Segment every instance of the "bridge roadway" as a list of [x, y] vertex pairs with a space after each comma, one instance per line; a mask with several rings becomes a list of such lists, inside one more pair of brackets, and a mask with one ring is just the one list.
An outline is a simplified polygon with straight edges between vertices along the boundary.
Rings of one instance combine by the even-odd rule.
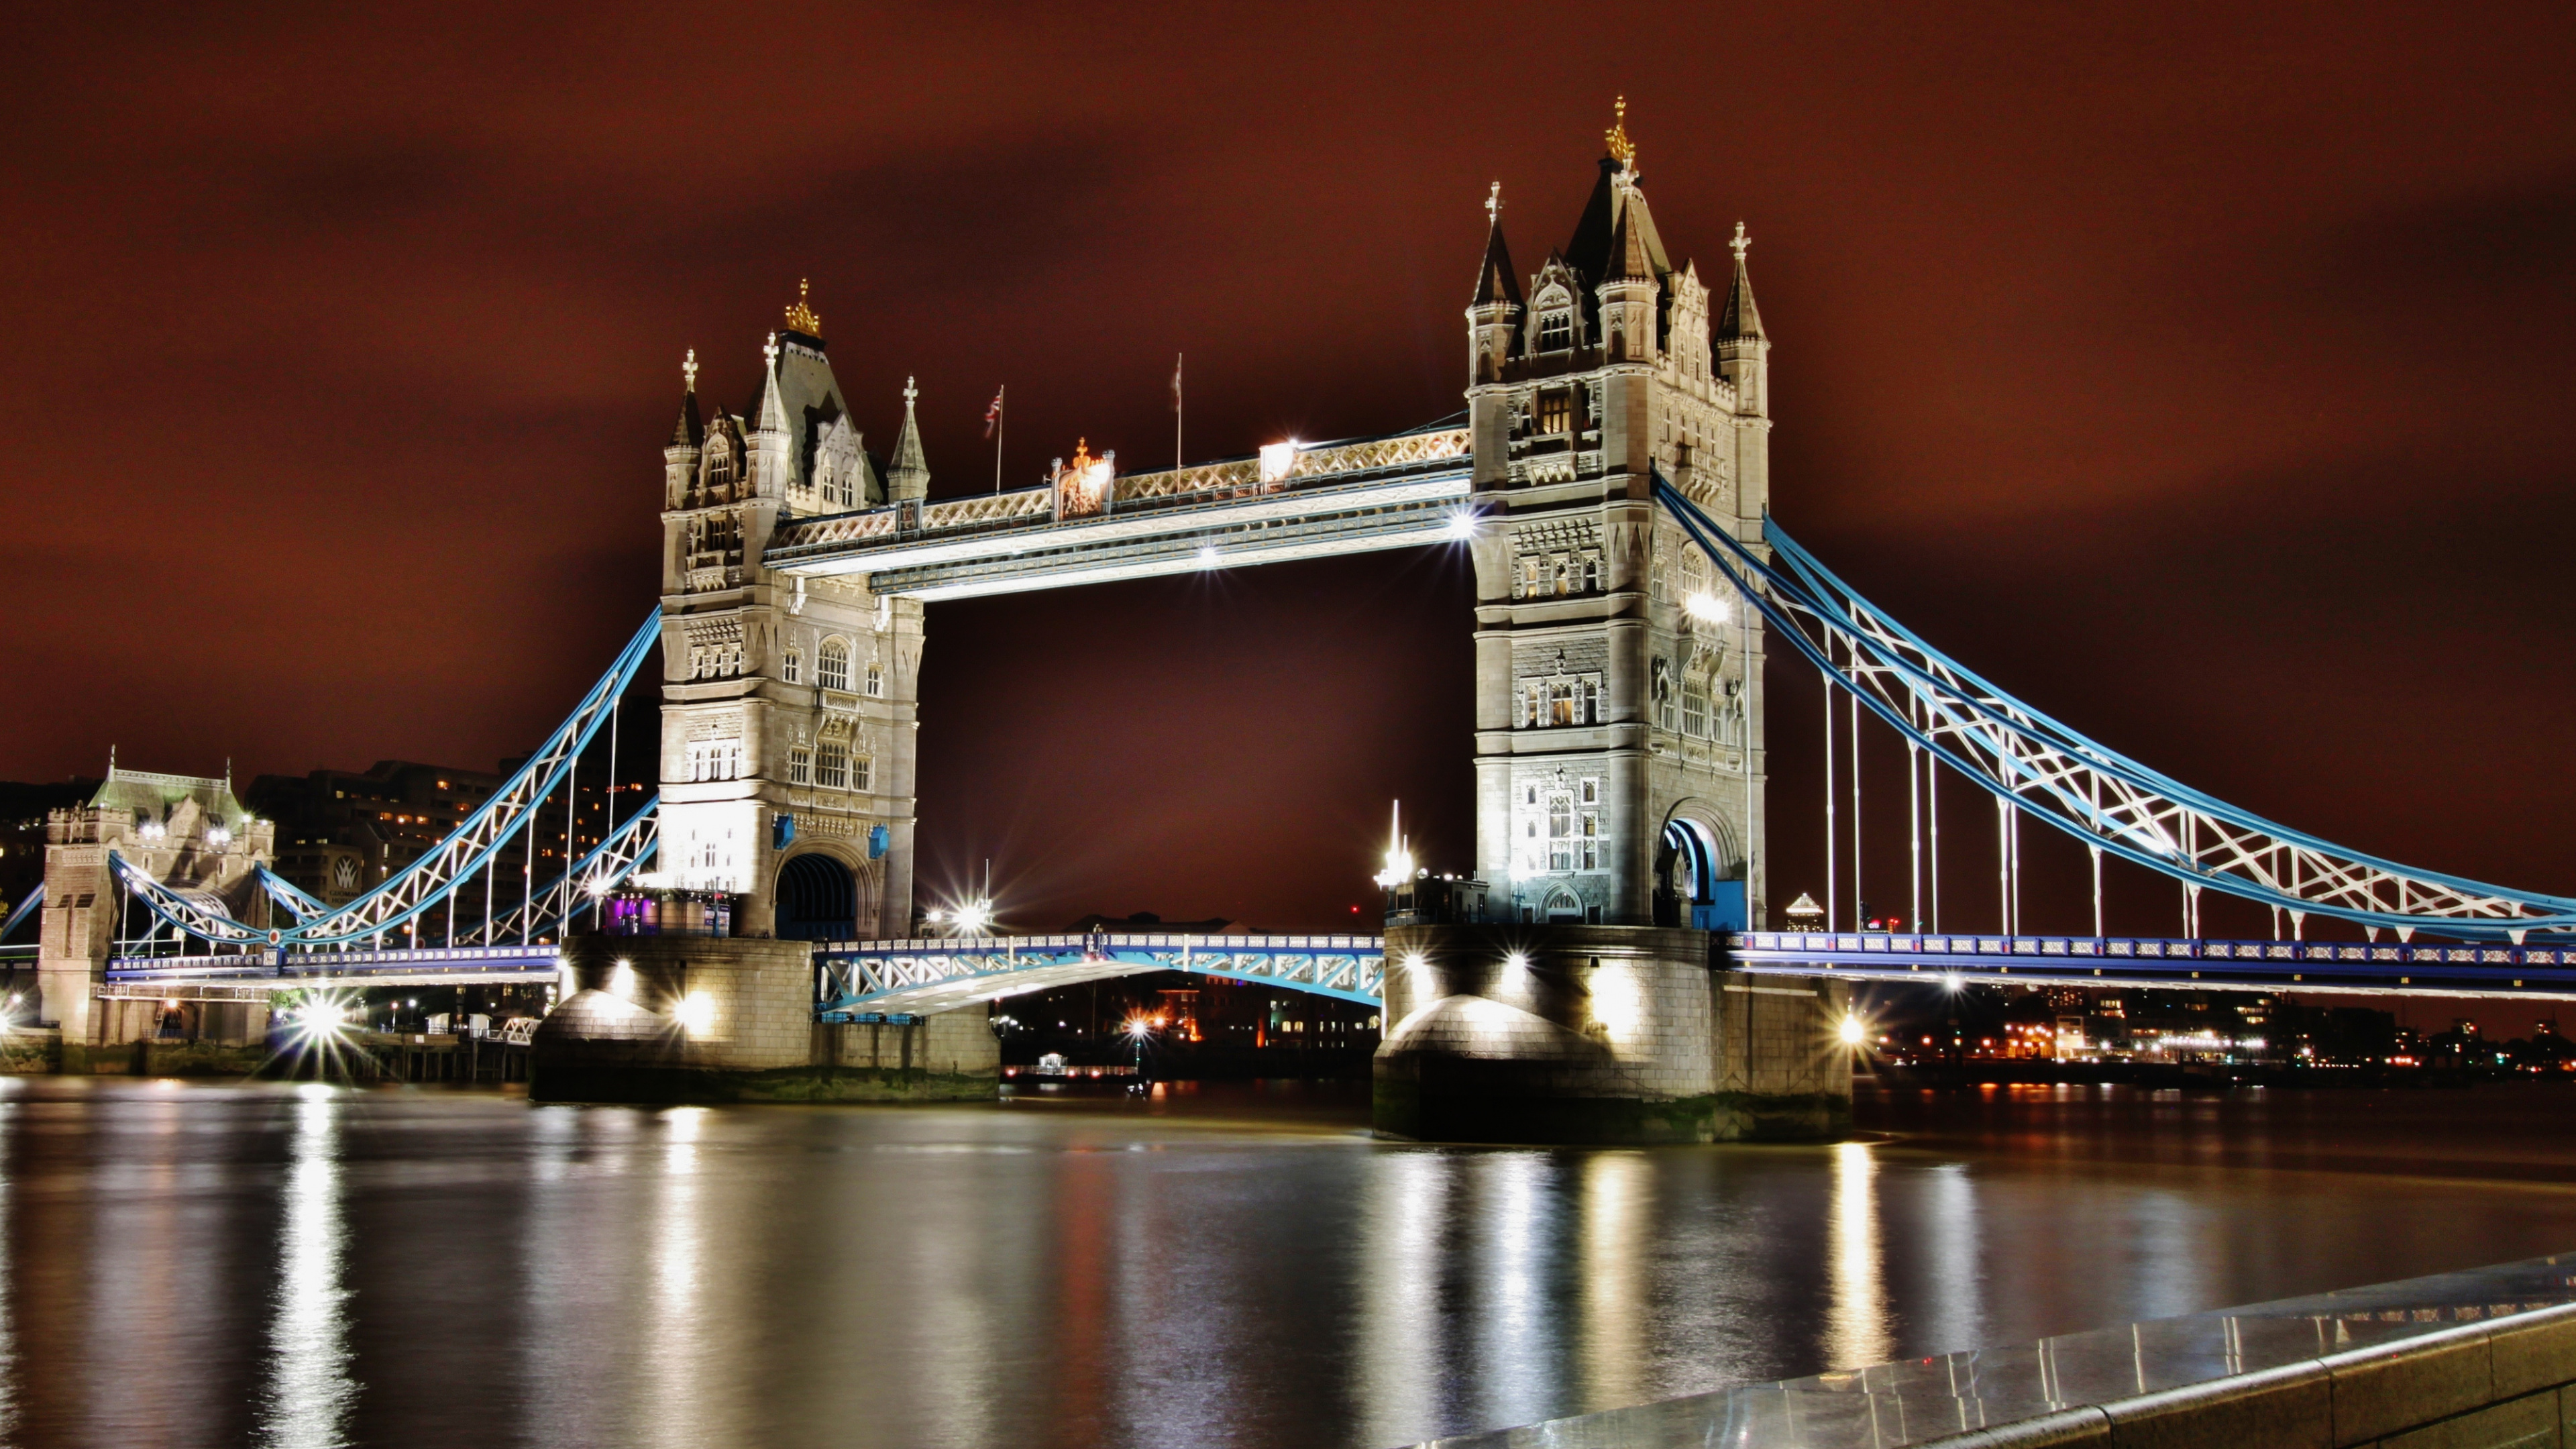
[[[1724, 964], [1750, 972], [1887, 981], [2348, 993], [2576, 1000], [2576, 946], [2445, 942], [2257, 941], [1752, 930], [1729, 940]], [[985, 1001], [1148, 971], [1170, 970], [1265, 983], [1373, 1006], [1383, 1001], [1384, 947], [1378, 936], [1097, 934], [816, 943], [816, 1009], [819, 1020], [931, 1015]], [[557, 946], [536, 945], [113, 958], [99, 994], [104, 999], [244, 1000], [321, 985], [360, 987], [555, 983], [561, 970]]]
[[1461, 511], [1472, 481], [1472, 441], [1464, 428], [1437, 428], [1350, 443], [1281, 445], [1265, 455], [1110, 479], [1097, 496], [1056, 485], [940, 501], [908, 500], [873, 510], [787, 523], [763, 554], [763, 566], [794, 576], [864, 575], [873, 594], [940, 600], [1420, 545], [1463, 535]]

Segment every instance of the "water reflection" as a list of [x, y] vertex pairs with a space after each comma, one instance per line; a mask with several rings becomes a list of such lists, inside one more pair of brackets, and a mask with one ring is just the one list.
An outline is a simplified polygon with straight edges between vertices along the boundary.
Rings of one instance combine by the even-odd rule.
[[260, 1441], [287, 1449], [318, 1449], [349, 1443], [348, 1422], [359, 1391], [350, 1374], [348, 1291], [343, 1280], [346, 1239], [337, 1141], [339, 1105], [337, 1089], [317, 1084], [298, 1089], [277, 1246], [278, 1269], [269, 1342], [268, 1380], [261, 1395], [257, 1429]]
[[1827, 1259], [1829, 1284], [1822, 1348], [1827, 1367], [1852, 1368], [1885, 1361], [1895, 1356], [1887, 1300], [1883, 1282], [1876, 1163], [1872, 1145], [1852, 1142], [1833, 1147]]
[[2070, 1163], [2060, 1156], [1876, 1146], [1527, 1151], [1389, 1145], [1340, 1124], [1243, 1114], [1210, 1124], [1077, 1109], [535, 1109], [483, 1095], [29, 1082], [1, 1092], [0, 1270], [0, 1435], [11, 1444], [378, 1443], [984, 1445], [1394, 1445], [1758, 1380], [2562, 1250], [2576, 1243], [2576, 1192], [2519, 1183]]
[[1627, 1404], [1644, 1398], [1639, 1377], [1649, 1359], [1645, 1339], [1653, 1325], [1650, 1276], [1656, 1264], [1647, 1247], [1653, 1242], [1653, 1170], [1644, 1153], [1604, 1152], [1591, 1156], [1582, 1172], [1581, 1239], [1582, 1368], [1589, 1398]]
[[1928, 1341], [1940, 1351], [1967, 1350], [1991, 1342], [1985, 1321], [1982, 1217], [1979, 1196], [1967, 1163], [1942, 1163], [1926, 1171], [1921, 1230], [1926, 1244], [1925, 1261], [1929, 1281], [1925, 1314]]
[[1396, 1444], [1417, 1426], [1437, 1421], [1434, 1392], [1445, 1376], [1438, 1370], [1456, 1355], [1444, 1332], [1451, 1319], [1441, 1298], [1442, 1237], [1450, 1220], [1449, 1200], [1460, 1158], [1437, 1151], [1393, 1150], [1363, 1188], [1358, 1217], [1359, 1245], [1351, 1287], [1361, 1302], [1354, 1402], [1362, 1442]]

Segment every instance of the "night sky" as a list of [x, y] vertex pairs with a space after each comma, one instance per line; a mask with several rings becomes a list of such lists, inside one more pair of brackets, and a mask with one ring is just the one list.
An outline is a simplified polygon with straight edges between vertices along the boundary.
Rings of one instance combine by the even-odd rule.
[[[103, 765], [244, 775], [407, 758], [482, 767], [539, 739], [654, 602], [662, 444], [692, 346], [714, 399], [744, 406], [764, 336], [808, 276], [839, 379], [880, 454], [916, 374], [935, 496], [993, 487], [983, 405], [1007, 382], [1011, 487], [1084, 437], [1136, 468], [1170, 463], [1172, 356], [1188, 352], [1190, 456], [1414, 427], [1457, 411], [1489, 180], [1525, 270], [1569, 236], [1620, 92], [1663, 237], [1710, 276], [1741, 218], [1775, 355], [1774, 507], [1788, 529], [1929, 638], [2058, 717], [2213, 793], [2351, 845], [2475, 877], [2576, 894], [2568, 541], [2576, 535], [2576, 109], [2566, 77], [2576, 13], [2564, 6], [1895, 7], [974, 9], [442, 7], [439, 20], [282, 7], [251, 23], [204, 8], [54, 7], [13, 21], [0, 389], [16, 460], [0, 541], [11, 705], [0, 728], [0, 779], [96, 774]], [[1422, 551], [932, 607], [922, 709], [924, 894], [935, 900], [990, 855], [1008, 923], [1047, 929], [1088, 910], [1237, 917], [1271, 929], [1351, 924], [1394, 796], [1435, 866], [1464, 864], [1469, 844], [1469, 579], [1455, 553]], [[1819, 888], [1815, 681], [1773, 666], [1774, 897]], [[1990, 923], [1992, 811], [1958, 788], [1950, 924]], [[2082, 930], [2080, 849], [2027, 830], [2032, 928]], [[2176, 925], [2172, 886], [2118, 879], [2113, 928]], [[1872, 903], [1901, 911], [1902, 835], [1872, 845]], [[1901, 812], [1899, 749], [1878, 736], [1871, 809]]]

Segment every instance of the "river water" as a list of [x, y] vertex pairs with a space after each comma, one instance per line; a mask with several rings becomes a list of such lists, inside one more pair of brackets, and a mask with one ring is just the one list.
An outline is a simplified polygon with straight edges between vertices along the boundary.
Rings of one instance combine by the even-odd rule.
[[1033, 1098], [946, 1108], [544, 1108], [486, 1091], [219, 1085], [0, 1078], [0, 1440], [23, 1445], [1390, 1445], [1768, 1379], [2576, 1248], [2576, 1088], [2164, 1095], [2075, 1087], [1866, 1099], [1862, 1118], [1888, 1138], [1820, 1147], [1522, 1150], [1415, 1147], [1368, 1140], [1364, 1098], [1343, 1087], [1168, 1088], [1159, 1100]]

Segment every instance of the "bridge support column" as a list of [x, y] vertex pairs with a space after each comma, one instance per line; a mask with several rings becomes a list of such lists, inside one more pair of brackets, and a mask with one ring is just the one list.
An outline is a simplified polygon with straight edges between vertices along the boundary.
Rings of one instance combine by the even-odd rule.
[[1603, 926], [1428, 925], [1391, 927], [1387, 937], [1386, 1035], [1374, 1063], [1374, 1124], [1383, 1135], [1426, 1140], [1545, 1143], [1633, 1143], [1813, 1139], [1838, 1136], [1850, 1126], [1851, 1055], [1836, 1033], [1848, 1003], [1842, 983], [1714, 971], [1710, 933], [1672, 928]]
[[812, 948], [807, 942], [702, 936], [574, 937], [564, 951], [577, 988], [538, 1027], [531, 1058], [531, 1097], [538, 1100], [614, 1102], [822, 1101], [915, 1102], [990, 1098], [999, 1094], [999, 1054], [985, 1003], [906, 1024], [836, 1025], [815, 1023]]

